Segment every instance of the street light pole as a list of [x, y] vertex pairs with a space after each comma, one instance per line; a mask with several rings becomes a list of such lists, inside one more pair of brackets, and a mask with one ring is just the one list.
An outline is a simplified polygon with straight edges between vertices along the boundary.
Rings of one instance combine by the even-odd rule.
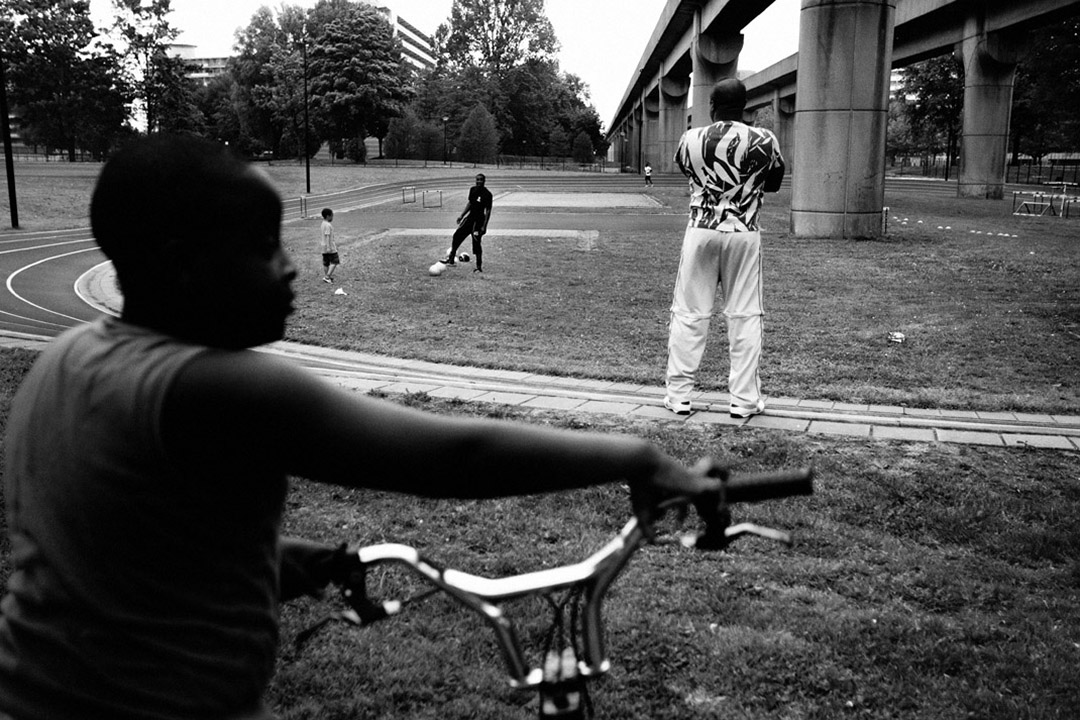
[[0, 133], [2, 131], [10, 208], [11, 226], [14, 230], [19, 228], [19, 223], [17, 206], [11, 135], [9, 120], [3, 55], [0, 52]]
[[305, 23], [302, 30], [301, 45], [303, 68], [303, 104], [304, 114], [303, 151], [305, 161], [306, 193], [310, 195], [311, 191], [310, 174], [310, 163], [309, 142], [308, 133], [309, 129], [308, 88], [308, 69], [306, 47], [306, 40], [307, 36]]
[[444, 144], [444, 157], [443, 162], [446, 166], [448, 157], [447, 144], [447, 123], [450, 118], [447, 116], [443, 116], [442, 119], [443, 124]]

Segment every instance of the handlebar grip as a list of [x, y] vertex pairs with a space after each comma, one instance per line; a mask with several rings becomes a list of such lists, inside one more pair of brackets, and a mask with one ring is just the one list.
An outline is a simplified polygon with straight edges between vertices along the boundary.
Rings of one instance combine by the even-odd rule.
[[726, 499], [729, 504], [749, 502], [756, 502], [793, 496], [812, 494], [813, 468], [807, 467], [794, 470], [783, 470], [729, 478], [726, 484]]

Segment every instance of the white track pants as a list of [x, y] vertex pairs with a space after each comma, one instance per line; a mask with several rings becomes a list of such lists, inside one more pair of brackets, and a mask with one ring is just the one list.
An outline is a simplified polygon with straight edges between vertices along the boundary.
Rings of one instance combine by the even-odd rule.
[[668, 398], [674, 401], [688, 401], [695, 385], [695, 377], [704, 354], [718, 286], [723, 294], [723, 314], [726, 320], [730, 354], [729, 389], [732, 410], [745, 411], [757, 408], [762, 399], [758, 372], [762, 345], [762, 285], [760, 232], [724, 232], [688, 227], [685, 234], [675, 287], [669, 329], [669, 353], [666, 380]]

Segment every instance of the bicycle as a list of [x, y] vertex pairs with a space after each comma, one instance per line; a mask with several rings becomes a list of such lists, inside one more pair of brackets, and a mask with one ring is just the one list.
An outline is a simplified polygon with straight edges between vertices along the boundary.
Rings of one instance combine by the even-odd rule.
[[[539, 717], [575, 720], [593, 714], [586, 683], [604, 675], [612, 667], [605, 646], [602, 612], [603, 597], [636, 551], [645, 544], [678, 542], [681, 546], [706, 551], [722, 550], [741, 537], [755, 536], [792, 545], [789, 533], [749, 523], [732, 524], [730, 505], [812, 494], [813, 471], [809, 468], [751, 474], [731, 479], [728, 470], [707, 459], [698, 463], [695, 470], [720, 481], [720, 490], [695, 497], [674, 497], [660, 504], [658, 517], [674, 509], [684, 514], [692, 504], [705, 526], [702, 532], [672, 539], [652, 538], [635, 516], [602, 548], [578, 563], [501, 578], [488, 578], [437, 565], [413, 547], [392, 542], [356, 548], [354, 568], [340, 588], [346, 609], [324, 619], [296, 636], [298, 647], [328, 622], [337, 619], [362, 627], [400, 613], [408, 605], [443, 592], [479, 615], [492, 630], [498, 642], [510, 687], [539, 693]], [[543, 597], [556, 615], [543, 650], [544, 667], [530, 667], [513, 622], [506, 616], [499, 604], [529, 597]], [[399, 565], [433, 588], [406, 600], [374, 601], [367, 592], [368, 570], [381, 565]], [[563, 615], [568, 604], [572, 610], [569, 630], [564, 624]], [[560, 591], [565, 593], [560, 601], [553, 597]]]

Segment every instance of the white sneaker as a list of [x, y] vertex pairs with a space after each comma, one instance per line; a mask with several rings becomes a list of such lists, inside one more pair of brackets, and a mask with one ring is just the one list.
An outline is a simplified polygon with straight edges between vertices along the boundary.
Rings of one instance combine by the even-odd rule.
[[690, 414], [692, 409], [690, 401], [673, 401], [666, 396], [663, 403], [665, 408], [679, 415], [686, 415]]
[[757, 404], [754, 408], [744, 408], [733, 405], [730, 406], [729, 413], [732, 418], [741, 419], [748, 418], [763, 413], [765, 406], [764, 400], [759, 400]]

